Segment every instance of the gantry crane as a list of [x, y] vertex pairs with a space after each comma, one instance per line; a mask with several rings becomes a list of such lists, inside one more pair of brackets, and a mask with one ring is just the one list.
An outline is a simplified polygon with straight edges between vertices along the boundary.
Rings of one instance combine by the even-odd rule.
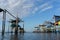
[[[6, 12], [14, 18], [16, 19], [16, 28], [15, 32], [17, 35], [18, 27], [17, 28], [18, 21], [18, 17], [16, 17], [10, 13], [10, 12], [5, 9], [1, 9], [0, 7], [0, 12], [3, 12], [3, 16], [2, 27], [2, 35], [4, 35], [5, 30], [5, 26], [6, 16]], [[24, 22], [21, 20], [20, 18], [20, 22]]]

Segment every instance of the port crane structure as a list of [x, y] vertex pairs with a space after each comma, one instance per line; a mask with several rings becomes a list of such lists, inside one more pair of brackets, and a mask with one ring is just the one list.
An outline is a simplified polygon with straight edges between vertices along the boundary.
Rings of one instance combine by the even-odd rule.
[[12, 16], [12, 17], [16, 19], [16, 27], [15, 34], [19, 33], [17, 32], [18, 30], [17, 23], [18, 25], [18, 21], [19, 19], [21, 23], [22, 21], [23, 23], [23, 28], [24, 26], [24, 20], [23, 22], [20, 18], [18, 19], [18, 17], [16, 17], [10, 13], [10, 12], [5, 9], [0, 8], [0, 12], [3, 12], [3, 16], [2, 25], [2, 34], [3, 36], [5, 31], [5, 27], [6, 17], [6, 13], [7, 13]]

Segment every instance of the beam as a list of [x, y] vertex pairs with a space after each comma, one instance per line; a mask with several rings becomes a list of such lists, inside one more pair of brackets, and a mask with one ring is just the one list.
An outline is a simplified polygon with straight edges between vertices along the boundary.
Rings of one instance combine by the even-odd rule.
[[9, 15], [10, 15], [15, 18], [17, 18], [9, 12], [5, 9], [6, 11], [6, 13], [7, 11]]

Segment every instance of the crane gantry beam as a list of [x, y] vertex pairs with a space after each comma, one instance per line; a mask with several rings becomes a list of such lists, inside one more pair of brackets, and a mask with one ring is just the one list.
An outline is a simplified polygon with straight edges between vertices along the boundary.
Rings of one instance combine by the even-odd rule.
[[5, 9], [6, 11], [7, 13], [8, 11], [8, 14], [15, 18], [17, 18], [15, 16], [10, 13], [10, 12]]

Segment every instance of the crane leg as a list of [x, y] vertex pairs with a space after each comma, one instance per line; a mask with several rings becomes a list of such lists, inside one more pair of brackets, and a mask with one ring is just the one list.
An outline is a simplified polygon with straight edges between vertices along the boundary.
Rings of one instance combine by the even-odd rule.
[[6, 15], [6, 11], [3, 11], [3, 16], [2, 27], [2, 34], [3, 36], [5, 31], [5, 27]]

